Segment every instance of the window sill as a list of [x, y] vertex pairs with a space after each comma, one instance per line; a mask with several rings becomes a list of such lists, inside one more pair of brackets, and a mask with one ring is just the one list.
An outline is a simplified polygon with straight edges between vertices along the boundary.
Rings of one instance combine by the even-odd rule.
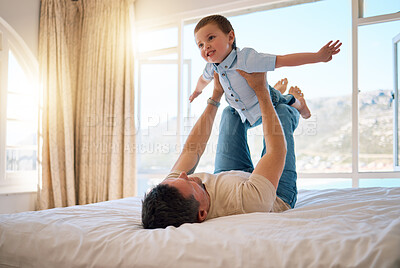
[[30, 184], [26, 185], [0, 185], [0, 195], [16, 194], [31, 193], [36, 193], [37, 191], [37, 184]]

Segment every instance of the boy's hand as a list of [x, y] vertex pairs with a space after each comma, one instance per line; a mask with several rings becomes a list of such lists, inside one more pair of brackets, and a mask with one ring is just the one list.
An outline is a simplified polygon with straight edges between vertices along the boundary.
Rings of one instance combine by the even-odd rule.
[[320, 62], [327, 62], [331, 60], [333, 55], [335, 55], [340, 52], [340, 49], [339, 49], [342, 44], [338, 39], [336, 42], [332, 44], [333, 41], [330, 41], [317, 52], [318, 58]]
[[190, 103], [197, 97], [202, 93], [202, 90], [198, 90], [197, 87], [194, 92], [193, 92], [189, 98]]

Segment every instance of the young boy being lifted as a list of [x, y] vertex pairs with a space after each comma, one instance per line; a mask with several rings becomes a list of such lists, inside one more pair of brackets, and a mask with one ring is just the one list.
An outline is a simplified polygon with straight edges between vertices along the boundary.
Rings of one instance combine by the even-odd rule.
[[[248, 85], [245, 80], [236, 70], [242, 70], [248, 73], [273, 71], [276, 68], [287, 66], [297, 66], [306, 64], [331, 61], [333, 55], [339, 53], [341, 44], [338, 39], [334, 44], [331, 40], [316, 53], [299, 53], [283, 55], [274, 55], [256, 52], [253, 48], [244, 48], [241, 50], [236, 47], [235, 33], [231, 24], [224, 16], [218, 15], [213, 15], [204, 18], [197, 24], [194, 31], [195, 39], [197, 45], [203, 58], [207, 63], [202, 76], [199, 79], [195, 90], [189, 98], [190, 102], [194, 100], [210, 82], [213, 78], [213, 72], [218, 73], [220, 82], [224, 90], [226, 99], [229, 105], [234, 108], [239, 114], [243, 123], [247, 119], [252, 126], [257, 123], [261, 117], [260, 107], [255, 93]], [[304, 100], [303, 95], [297, 87], [292, 87], [289, 91], [289, 95], [282, 95], [287, 86], [283, 86], [283, 90], [278, 91], [273, 88], [269, 87], [272, 101], [275, 106], [280, 103], [284, 103], [292, 106], [298, 110], [303, 118], [310, 118], [311, 114]], [[287, 83], [287, 80], [283, 80], [279, 83]]]

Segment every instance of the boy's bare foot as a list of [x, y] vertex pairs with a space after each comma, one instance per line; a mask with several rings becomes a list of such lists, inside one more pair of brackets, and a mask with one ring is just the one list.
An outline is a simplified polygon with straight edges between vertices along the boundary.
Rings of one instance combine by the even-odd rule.
[[308, 107], [304, 98], [304, 96], [301, 90], [296, 86], [297, 87], [291, 87], [289, 90], [289, 94], [293, 95], [296, 99], [297, 100], [294, 106], [300, 112], [301, 116], [305, 119], [307, 119], [311, 117], [311, 113]]
[[274, 88], [283, 94], [285, 93], [283, 92], [285, 92], [287, 88], [288, 82], [287, 78], [284, 78], [277, 82], [274, 86]]

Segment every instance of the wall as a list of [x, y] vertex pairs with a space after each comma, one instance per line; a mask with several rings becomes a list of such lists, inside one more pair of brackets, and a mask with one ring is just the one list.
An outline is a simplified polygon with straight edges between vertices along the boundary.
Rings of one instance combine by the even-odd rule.
[[37, 196], [36, 198], [36, 193], [17, 193], [15, 194], [1, 194], [0, 197], [0, 214], [11, 213], [21, 212], [26, 211], [31, 211], [35, 210], [36, 202]]
[[[40, 0], [0, 0], [0, 15], [20, 36], [25, 42], [31, 51], [36, 59], [38, 54], [39, 20]], [[34, 210], [36, 203], [36, 193], [17, 193], [13, 194], [0, 194], [0, 214], [5, 213], [10, 213]]]
[[21, 36], [28, 46], [32, 52], [37, 59], [38, 52], [39, 18], [40, 0], [0, 0], [0, 15], [6, 22], [12, 26], [17, 33]]

